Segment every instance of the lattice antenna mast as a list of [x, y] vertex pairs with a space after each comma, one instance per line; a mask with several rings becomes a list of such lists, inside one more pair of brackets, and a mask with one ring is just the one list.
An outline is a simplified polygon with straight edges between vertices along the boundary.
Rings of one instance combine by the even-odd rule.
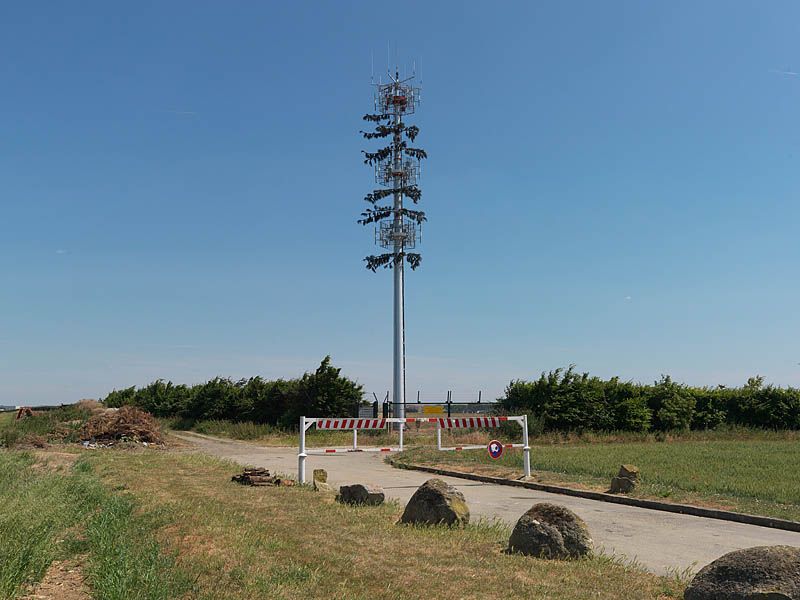
[[[365, 139], [389, 138], [390, 144], [373, 152], [364, 152], [365, 162], [374, 168], [376, 183], [383, 186], [366, 195], [365, 200], [371, 205], [362, 214], [358, 222], [365, 225], [375, 223], [375, 242], [389, 252], [365, 257], [366, 267], [374, 272], [380, 267], [394, 269], [393, 416], [404, 418], [405, 396], [404, 261], [414, 270], [421, 264], [421, 254], [410, 252], [421, 239], [421, 225], [426, 219], [424, 212], [405, 208], [403, 202], [406, 196], [417, 205], [422, 195], [417, 183], [420, 173], [420, 161], [427, 157], [425, 151], [411, 146], [419, 132], [418, 127], [404, 123], [404, 117], [414, 113], [420, 99], [420, 89], [412, 84], [415, 75], [401, 80], [397, 68], [394, 75], [389, 74], [388, 83], [375, 83], [375, 113], [364, 115], [364, 120], [374, 124], [374, 131], [361, 132]], [[380, 202], [390, 196], [394, 199], [391, 205]]]

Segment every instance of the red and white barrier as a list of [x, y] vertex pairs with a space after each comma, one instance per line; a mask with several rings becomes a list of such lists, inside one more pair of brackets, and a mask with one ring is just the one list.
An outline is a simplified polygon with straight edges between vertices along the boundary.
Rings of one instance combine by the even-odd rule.
[[[485, 445], [465, 445], [467, 446], [447, 447], [443, 447], [437, 449], [447, 451], [453, 451], [474, 450], [478, 449], [485, 450], [487, 446]], [[503, 444], [504, 449], [520, 448], [524, 448], [526, 444]]]
[[463, 428], [498, 427], [503, 423], [508, 421], [508, 417], [472, 417], [468, 418], [442, 418], [436, 419], [440, 427], [444, 429]]
[[372, 430], [385, 428], [387, 419], [346, 419], [337, 418], [333, 419], [315, 419], [317, 429], [324, 430], [344, 430], [365, 429]]
[[[298, 458], [298, 482], [305, 483], [305, 459], [310, 454], [322, 455], [352, 452], [391, 452], [403, 450], [403, 428], [399, 427], [399, 448], [358, 448], [358, 430], [375, 430], [382, 429], [391, 423], [401, 423], [426, 422], [436, 424], [437, 449], [458, 451], [472, 449], [481, 449], [486, 446], [478, 446], [442, 447], [441, 434], [443, 429], [498, 427], [509, 421], [519, 423], [523, 430], [523, 444], [505, 444], [505, 448], [522, 447], [524, 454], [524, 476], [530, 476], [530, 450], [528, 440], [527, 416], [517, 416], [448, 418], [393, 418], [371, 419], [343, 418], [314, 418], [300, 417], [300, 440]], [[306, 431], [313, 425], [322, 430], [353, 430], [353, 448], [306, 449]]]
[[385, 447], [383, 448], [336, 448], [314, 449], [307, 449], [305, 454], [312, 455], [321, 455], [339, 453], [368, 452], [395, 452], [401, 449], [394, 447]]

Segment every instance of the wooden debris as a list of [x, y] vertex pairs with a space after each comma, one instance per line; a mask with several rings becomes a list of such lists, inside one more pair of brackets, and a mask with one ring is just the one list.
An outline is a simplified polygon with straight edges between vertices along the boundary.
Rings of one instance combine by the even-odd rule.
[[245, 469], [242, 474], [233, 476], [231, 480], [243, 485], [258, 486], [292, 486], [296, 483], [291, 479], [283, 479], [277, 476], [271, 475], [268, 469], [260, 468], [254, 468], [252, 469]]

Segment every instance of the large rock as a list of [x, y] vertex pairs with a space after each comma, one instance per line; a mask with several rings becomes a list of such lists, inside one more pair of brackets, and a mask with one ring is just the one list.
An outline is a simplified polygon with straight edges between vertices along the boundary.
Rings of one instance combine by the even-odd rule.
[[583, 557], [591, 553], [592, 542], [586, 523], [574, 513], [565, 507], [547, 503], [541, 503], [535, 505], [520, 517], [512, 532], [509, 542], [509, 552], [535, 556], [541, 558], [562, 559]]
[[439, 478], [429, 480], [419, 487], [409, 501], [400, 519], [400, 523], [433, 525], [444, 524], [449, 526], [467, 524], [469, 520], [469, 510], [464, 497], [462, 493]]
[[331, 485], [327, 483], [327, 472], [323, 469], [314, 469], [313, 474], [313, 481], [312, 485], [314, 490], [316, 491], [328, 493], [335, 493], [334, 489]]
[[385, 495], [383, 489], [379, 487], [360, 484], [354, 484], [352, 485], [340, 486], [339, 493], [337, 498], [341, 503], [360, 505], [379, 505], [383, 503], [385, 499]]
[[724, 555], [703, 568], [694, 578], [684, 594], [684, 600], [800, 600], [800, 548], [788, 546], [762, 546], [735, 551]]
[[622, 464], [617, 476], [612, 479], [609, 493], [631, 493], [639, 483], [639, 470], [636, 466]]

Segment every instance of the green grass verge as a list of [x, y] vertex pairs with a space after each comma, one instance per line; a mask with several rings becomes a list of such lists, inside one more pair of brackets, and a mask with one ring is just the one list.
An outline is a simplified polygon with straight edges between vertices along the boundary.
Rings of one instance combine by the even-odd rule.
[[21, 595], [30, 586], [40, 580], [53, 560], [80, 557], [94, 597], [105, 600], [176, 598], [190, 590], [192, 584], [174, 564], [174, 558], [161, 552], [152, 534], [164, 522], [148, 514], [136, 513], [133, 497], [112, 494], [100, 481], [86, 461], [79, 460], [73, 464], [70, 454], [37, 455], [10, 451], [0, 451], [0, 598], [11, 599]]
[[[94, 597], [102, 600], [192, 598], [196, 599], [307, 598], [403, 600], [427, 596], [443, 600], [489, 597], [501, 590], [504, 598], [616, 599], [626, 589], [626, 598], [679, 598], [686, 583], [675, 577], [660, 577], [603, 555], [575, 561], [549, 561], [504, 553], [510, 531], [506, 524], [480, 522], [460, 529], [403, 527], [396, 524], [403, 507], [393, 502], [377, 507], [346, 507], [306, 487], [250, 488], [231, 483], [230, 476], [242, 467], [205, 456], [152, 449], [134, 450], [62, 451], [35, 452], [0, 451], [0, 598], [15, 598], [42, 576], [53, 559], [77, 558]], [[386, 559], [401, 555], [400, 562]]]
[[[706, 439], [663, 442], [583, 443], [531, 446], [531, 464], [534, 475], [549, 483], [576, 484], [605, 491], [622, 463], [633, 464], [640, 468], [642, 483], [632, 495], [636, 496], [713, 506], [744, 512], [800, 521], [800, 480], [795, 475], [800, 464], [800, 444], [795, 431], [784, 434], [766, 432], [760, 436], [752, 432], [749, 439]], [[398, 461], [447, 467], [503, 476], [519, 476], [522, 472], [522, 451], [508, 451], [498, 460], [491, 460], [486, 451], [438, 452], [427, 449], [415, 449], [397, 456]]]
[[33, 440], [37, 440], [41, 442], [75, 442], [79, 440], [81, 429], [90, 416], [90, 410], [76, 405], [69, 405], [17, 420], [14, 413], [0, 413], [0, 448], [12, 448], [21, 443], [28, 443]]

